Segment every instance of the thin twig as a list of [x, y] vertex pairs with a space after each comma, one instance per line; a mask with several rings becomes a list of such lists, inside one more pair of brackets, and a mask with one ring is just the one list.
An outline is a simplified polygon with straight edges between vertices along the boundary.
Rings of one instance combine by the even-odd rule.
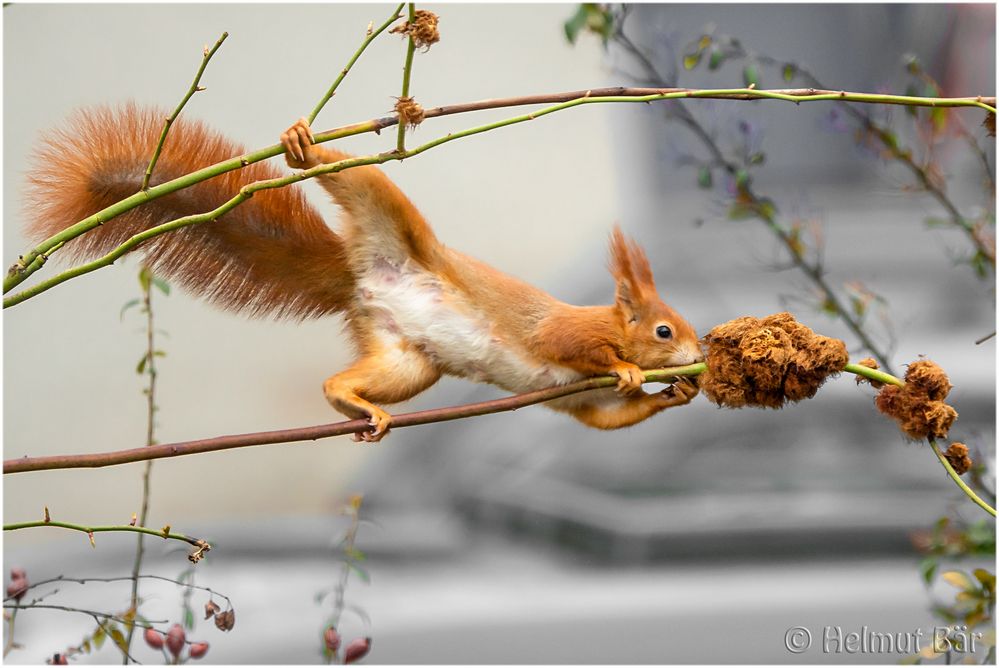
[[[91, 582], [110, 583], [133, 580], [133, 576], [127, 576], [104, 578], [95, 577], [77, 578], [60, 575], [55, 577], [40, 581], [31, 583], [25, 591], [29, 591], [38, 587], [52, 583], [69, 582], [85, 585]], [[208, 587], [197, 585], [163, 576], [148, 574], [141, 574], [137, 576], [139, 579], [160, 580], [190, 589], [202, 590], [223, 599], [232, 607], [231, 601], [229, 597]], [[14, 597], [6, 597], [4, 601], [11, 601]]]
[[[54, 604], [27, 604], [25, 605], [4, 603], [3, 608], [13, 610], [48, 609], [79, 613], [124, 624], [128, 622], [125, 618], [112, 614], [73, 607]], [[165, 624], [170, 620], [146, 620], [145, 622], [136, 620], [135, 624], [144, 628], [155, 628], [152, 624]]]
[[[404, 100], [409, 97], [410, 85], [413, 62], [416, 47], [414, 37], [410, 31], [408, 38], [406, 56], [403, 72], [402, 85], [400, 100]], [[405, 145], [406, 123], [399, 123], [397, 137], [397, 150], [401, 153], [405, 152]], [[415, 3], [408, 3], [408, 20], [411, 25], [415, 19]]]
[[[251, 446], [314, 440], [335, 436], [369, 431], [371, 427], [366, 419], [357, 419], [324, 425], [227, 436], [102, 453], [27, 457], [4, 461], [4, 474], [32, 471], [72, 468], [94, 468], [168, 457], [172, 457]], [[618, 381], [617, 377], [603, 376], [494, 400], [403, 414], [393, 416], [391, 428], [395, 429], [510, 411], [577, 393], [614, 386]], [[684, 366], [644, 372], [645, 382], [670, 382], [674, 377], [700, 374], [707, 367], [702, 363]]]
[[150, 180], [171, 126], [191, 97], [197, 92], [205, 89], [199, 86], [200, 81], [209, 61], [228, 36], [228, 32], [224, 32], [212, 48], [204, 48], [203, 59], [192, 84], [172, 114], [165, 119], [164, 125], [150, 162], [145, 171], [140, 190], [144, 191], [148, 189]]
[[[581, 103], [646, 102], [683, 98], [748, 100], [757, 99], [774, 99], [794, 102], [826, 100], [852, 101], [886, 104], [905, 104], [915, 106], [968, 106], [994, 109], [995, 97], [926, 98], [800, 89], [760, 90], [750, 89], [727, 89], [721, 90], [666, 88], [636, 88], [615, 87], [559, 93], [503, 98], [424, 109], [424, 118], [433, 118], [480, 110], [549, 103], [575, 103], [542, 111], [548, 113], [576, 106]], [[142, 204], [216, 176], [283, 153], [284, 149], [279, 143], [265, 148], [226, 160], [139, 192], [97, 212], [45, 240], [20, 257], [4, 279], [3, 294], [9, 292], [42, 266], [38, 256], [55, 250], [57, 246], [105, 223], [117, 216]], [[398, 124], [398, 115], [392, 115], [342, 127], [315, 135], [316, 143], [369, 132], [376, 132]], [[413, 155], [412, 151], [391, 158], [400, 159]], [[493, 125], [490, 129], [512, 124], [507, 122]], [[539, 113], [520, 118], [528, 120], [544, 113]], [[465, 131], [461, 137], [477, 133]], [[10, 303], [5, 301], [4, 308], [17, 302]]]
[[[861, 124], [863, 128], [879, 141], [894, 159], [904, 165], [918, 180], [920, 184], [946, 211], [951, 221], [952, 225], [964, 231], [973, 245], [990, 263], [994, 270], [996, 264], [995, 249], [980, 233], [976, 226], [962, 215], [957, 207], [924, 167], [916, 162], [911, 151], [901, 146], [889, 129], [876, 123], [866, 111], [862, 111], [846, 102], [863, 100], [841, 99], [842, 107]], [[822, 82], [811, 72], [795, 63], [793, 67], [796, 75], [801, 77], [817, 88], [824, 88]], [[781, 68], [788, 63], [765, 54], [752, 54], [760, 63]], [[983, 108], [995, 115], [995, 103], [994, 99]], [[733, 55], [748, 57], [748, 52], [740, 46]], [[991, 181], [991, 172], [986, 159], [985, 167]]]
[[[771, 209], [764, 205], [765, 199], [754, 192], [750, 183], [746, 183], [741, 186], [742, 195], [748, 200], [747, 208], [774, 234], [790, 255], [793, 263], [821, 292], [825, 305], [836, 314], [858, 339], [863, 347], [871, 353], [883, 368], [890, 372], [892, 368], [890, 357], [876, 345], [861, 323], [844, 304], [825, 279], [823, 270], [819, 262], [809, 262], [789, 231], [779, 223]], [[677, 106], [668, 112], [693, 132], [711, 154], [713, 162], [721, 167], [734, 178], [740, 167], [727, 158], [711, 135], [685, 106]], [[648, 79], [655, 82], [665, 84], [655, 65], [619, 27], [614, 40], [639, 62]], [[809, 92], [816, 92], [816, 89], [804, 89]]]
[[[143, 309], [146, 315], [146, 345], [145, 370], [149, 380], [146, 389], [146, 446], [152, 446], [155, 442], [155, 413], [157, 409], [155, 399], [157, 373], [155, 360], [156, 356], [154, 316], [152, 298], [154, 284], [152, 270], [144, 266], [140, 271], [140, 283], [143, 294]], [[137, 537], [135, 556], [132, 573], [132, 584], [130, 598], [130, 610], [137, 612], [139, 601], [139, 576], [144, 555], [144, 544], [145, 534], [139, 533]], [[145, 526], [147, 522], [151, 489], [151, 472], [153, 460], [145, 462], [142, 480], [141, 508], [137, 519], [138, 525]], [[126, 636], [126, 648], [130, 649], [135, 627], [131, 623]], [[123, 660], [128, 661], [127, 652]]]
[[6, 632], [6, 640], [3, 651], [3, 657], [5, 657], [14, 649], [15, 645], [14, 635], [16, 614], [18, 610], [15, 607], [10, 614], [7, 631]]
[[400, 3], [386, 21], [374, 31], [368, 31], [365, 39], [342, 70], [325, 95], [319, 102], [307, 118], [310, 126], [324, 107], [333, 96], [339, 86], [356, 62], [372, 41], [376, 38], [395, 21], [400, 17], [402, 9], [406, 3]]
[[961, 478], [944, 455], [941, 452], [935, 440], [931, 438], [928, 441], [934, 453], [948, 474], [963, 492], [974, 502], [994, 517], [996, 517], [996, 510], [978, 496]]
[[93, 534], [104, 532], [128, 532], [141, 533], [167, 539], [178, 540], [199, 548], [206, 544], [203, 540], [167, 531], [168, 527], [159, 530], [140, 526], [124, 525], [98, 526], [87, 526], [51, 520], [37, 520], [3, 525], [3, 531], [9, 531], [42, 527], [55, 527], [87, 533], [93, 544]]

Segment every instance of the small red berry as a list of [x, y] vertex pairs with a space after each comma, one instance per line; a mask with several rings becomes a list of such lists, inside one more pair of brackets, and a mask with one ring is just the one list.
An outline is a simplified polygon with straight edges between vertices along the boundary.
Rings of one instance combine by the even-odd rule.
[[197, 642], [191, 644], [189, 652], [190, 658], [198, 659], [204, 656], [207, 652], [209, 648], [209, 644], [205, 642]]
[[147, 644], [154, 649], [160, 649], [163, 647], [164, 643], [163, 635], [158, 631], [152, 628], [147, 628], [144, 633], [144, 637]]
[[367, 655], [371, 648], [371, 638], [367, 637], [362, 639], [356, 639], [350, 642], [345, 649], [344, 658], [344, 663], [347, 664], [357, 661]]
[[324, 642], [327, 650], [331, 653], [336, 653], [340, 646], [342, 640], [340, 635], [333, 626], [329, 626], [324, 633]]
[[23, 568], [17, 567], [11, 568], [11, 580], [26, 580], [26, 572]]
[[167, 648], [174, 657], [179, 656], [185, 644], [186, 636], [183, 627], [179, 624], [174, 624], [168, 632], [165, 642]]
[[23, 577], [21, 578], [14, 578], [7, 586], [6, 591], [7, 597], [13, 597], [16, 601], [20, 601], [29, 588], [29, 581]]

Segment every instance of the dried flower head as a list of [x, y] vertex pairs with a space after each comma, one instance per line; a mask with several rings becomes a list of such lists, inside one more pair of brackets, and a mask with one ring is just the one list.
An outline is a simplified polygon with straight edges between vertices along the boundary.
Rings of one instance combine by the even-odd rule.
[[928, 360], [920, 360], [909, 365], [905, 378], [906, 382], [904, 387], [890, 385], [883, 387], [875, 399], [875, 403], [879, 411], [895, 419], [898, 423], [901, 430], [907, 437], [917, 440], [928, 438], [944, 439], [958, 415], [957, 411], [943, 401], [952, 387], [946, 375], [940, 367]]
[[987, 112], [984, 120], [982, 125], [986, 128], [987, 135], [991, 137], [996, 137], [996, 115], [991, 112]]
[[416, 102], [414, 98], [410, 97], [399, 97], [395, 106], [395, 110], [399, 117], [399, 123], [413, 129], [420, 124], [424, 119], [424, 111], [421, 105]]
[[958, 475], [962, 475], [972, 468], [973, 463], [968, 453], [968, 449], [965, 444], [958, 442], [953, 442], [943, 454]]
[[210, 599], [205, 605], [205, 621], [211, 618], [221, 610], [220, 606]]
[[428, 50], [431, 45], [441, 40], [438, 28], [439, 18], [436, 14], [427, 10], [415, 10], [413, 21], [408, 21], [404, 24], [391, 29], [390, 33], [402, 34], [410, 37], [417, 48]]
[[200, 539], [196, 541], [197, 547], [188, 555], [188, 559], [193, 563], [197, 563], [204, 558], [207, 552], [211, 550], [211, 545], [205, 541]]
[[[882, 382], [870, 379], [863, 376], [857, 375], [855, 378], [857, 384], [859, 385], [864, 382], [869, 383], [874, 389], [880, 389], [885, 385]], [[872, 358], [866, 358], [857, 362], [857, 365], [876, 370], [880, 368], [879, 364]]]
[[799, 401], [813, 396], [828, 376], [842, 371], [848, 360], [845, 344], [839, 340], [817, 335], [810, 328], [797, 322], [791, 314], [785, 312], [762, 318], [742, 317], [715, 327], [703, 340], [707, 347], [707, 371], [699, 375], [698, 384], [711, 401], [721, 406], [734, 407], [751, 406], [780, 408], [788, 401]]

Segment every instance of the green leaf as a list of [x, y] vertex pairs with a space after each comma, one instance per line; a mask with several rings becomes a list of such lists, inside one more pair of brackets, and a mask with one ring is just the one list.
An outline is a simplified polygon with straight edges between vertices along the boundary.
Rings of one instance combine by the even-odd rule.
[[120, 313], [120, 320], [123, 320], [123, 317], [126, 311], [138, 305], [141, 300], [137, 299], [132, 299], [125, 303], [122, 307]]
[[922, 559], [919, 565], [919, 571], [924, 583], [928, 586], [931, 584], [935, 576], [938, 565], [938, 560], [933, 556]]
[[170, 288], [169, 284], [163, 279], [155, 276], [152, 280], [152, 284], [158, 288], [165, 296], [169, 296], [170, 292]]
[[738, 189], [743, 190], [748, 186], [750, 182], [750, 178], [748, 173], [745, 169], [741, 169], [736, 172], [735, 178], [735, 183]]
[[948, 227], [951, 225], [951, 221], [942, 218], [934, 217], [929, 217], [924, 220], [925, 225], [930, 228], [935, 228]]
[[125, 636], [119, 628], [112, 628], [108, 631], [110, 636], [120, 651], [124, 654], [128, 654], [128, 647]]
[[140, 375], [144, 373], [148, 360], [148, 355], [144, 355], [139, 361], [136, 367], [136, 373]]
[[795, 65], [788, 63], [783, 66], [782, 72], [783, 78], [785, 82], [791, 82], [797, 72], [797, 69]]
[[701, 51], [698, 51], [688, 54], [683, 57], [683, 65], [686, 70], [690, 70], [694, 69], [701, 60], [702, 53]]
[[355, 548], [350, 548], [345, 551], [345, 555], [350, 559], [357, 561], [364, 561], [366, 557], [365, 553]]
[[743, 78], [746, 87], [759, 87], [759, 79], [758, 68], [753, 64], [749, 64], [744, 67], [743, 72]]
[[703, 189], [708, 189], [712, 187], [713, 183], [713, 177], [711, 169], [707, 165], [701, 166], [698, 170], [697, 181], [698, 186]]
[[190, 630], [194, 630], [195, 620], [193, 610], [189, 606], [185, 606], [183, 622], [185, 627]]
[[723, 64], [726, 59], [725, 55], [721, 50], [713, 49], [710, 54], [708, 65], [708, 69], [712, 71], [716, 70]]
[[142, 266], [138, 275], [138, 279], [141, 287], [144, 293], [148, 293], [153, 276], [151, 270], [146, 266]]
[[102, 626], [97, 628], [97, 629], [92, 636], [91, 640], [92, 639], [94, 647], [99, 650], [103, 645], [106, 638], [106, 634], [105, 630], [103, 626]]
[[596, 3], [586, 3], [582, 6], [586, 12], [586, 25], [587, 29], [596, 34], [600, 35], [605, 45], [613, 32], [613, 18], [609, 10]]
[[346, 562], [349, 568], [356, 573], [361, 580], [370, 585], [370, 576], [368, 572], [364, 569], [356, 564], [352, 562]]
[[569, 19], [564, 22], [564, 29], [566, 38], [570, 44], [575, 44], [581, 29], [586, 25], [587, 19], [587, 13], [585, 5], [580, 5], [577, 9], [575, 14]]
[[88, 653], [89, 654], [91, 650], [91, 643], [90, 639], [85, 639], [81, 646], [81, 648], [84, 653]]
[[749, 156], [749, 163], [753, 165], [762, 165], [765, 161], [765, 154], [762, 152], [758, 152]]
[[166, 351], [160, 350], [155, 350], [152, 354], [156, 357], [166, 357], [167, 355]]

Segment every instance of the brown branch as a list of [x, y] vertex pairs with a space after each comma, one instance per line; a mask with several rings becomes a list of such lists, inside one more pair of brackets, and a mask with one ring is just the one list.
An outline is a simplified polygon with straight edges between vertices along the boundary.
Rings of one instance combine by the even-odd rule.
[[[260, 445], [305, 441], [367, 431], [371, 428], [367, 420], [356, 419], [336, 423], [307, 427], [226, 436], [190, 441], [164, 444], [100, 453], [27, 457], [4, 460], [3, 474], [45, 470], [76, 468], [95, 468], [149, 460]], [[617, 377], [603, 376], [499, 399], [469, 404], [397, 415], [393, 417], [391, 428], [399, 428], [441, 422], [513, 410], [577, 393], [614, 386], [618, 381]], [[670, 382], [677, 376], [696, 375], [704, 370], [704, 363], [645, 372], [645, 382]]]

